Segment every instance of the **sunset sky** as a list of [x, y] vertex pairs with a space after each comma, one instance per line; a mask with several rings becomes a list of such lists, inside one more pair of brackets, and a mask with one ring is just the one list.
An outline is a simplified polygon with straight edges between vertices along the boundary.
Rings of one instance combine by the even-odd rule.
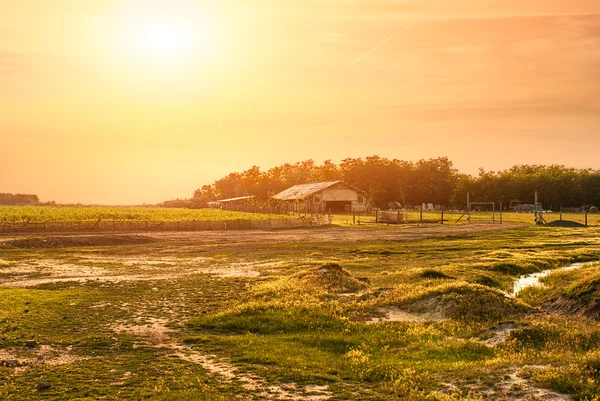
[[9, 0], [0, 2], [0, 192], [36, 193], [44, 201], [120, 204], [153, 203], [179, 197], [190, 197], [195, 189], [230, 173], [257, 165], [265, 169], [284, 163], [312, 159], [318, 162], [373, 155], [409, 160], [448, 156], [460, 171], [475, 174], [480, 166], [488, 170], [504, 169], [516, 164], [563, 164], [574, 167], [600, 169], [600, 1], [596, 0], [187, 0]]

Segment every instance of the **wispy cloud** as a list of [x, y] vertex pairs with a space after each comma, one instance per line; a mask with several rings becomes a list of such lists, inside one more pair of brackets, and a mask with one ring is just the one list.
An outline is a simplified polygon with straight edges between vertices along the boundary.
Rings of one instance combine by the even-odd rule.
[[376, 51], [382, 46], [393, 39], [394, 39], [395, 35], [392, 35], [377, 45], [367, 52], [352, 61], [352, 64], [357, 64]]

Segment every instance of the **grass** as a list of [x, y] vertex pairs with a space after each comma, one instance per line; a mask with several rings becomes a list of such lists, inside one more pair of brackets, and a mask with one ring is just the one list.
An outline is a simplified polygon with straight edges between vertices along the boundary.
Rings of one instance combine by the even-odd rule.
[[[0, 351], [23, 362], [21, 369], [0, 366], [0, 399], [88, 400], [260, 400], [276, 386], [306, 399], [313, 385], [326, 386], [330, 400], [472, 400], [518, 396], [516, 389], [503, 388], [507, 375], [517, 372], [525, 380], [524, 391], [535, 386], [571, 394], [576, 401], [593, 400], [600, 392], [600, 329], [598, 321], [565, 304], [590, 305], [598, 299], [597, 264], [575, 271], [554, 273], [544, 278], [545, 288], [526, 289], [515, 299], [506, 295], [518, 275], [566, 266], [574, 262], [600, 260], [600, 231], [527, 226], [508, 230], [430, 236], [417, 240], [381, 241], [366, 232], [363, 240], [345, 240], [343, 228], [329, 229], [339, 240], [318, 242], [288, 230], [272, 241], [252, 241], [251, 235], [228, 242], [206, 242], [200, 237], [167, 237], [144, 243], [112, 243], [84, 244], [58, 241], [50, 249], [30, 240], [22, 247], [3, 247], [0, 265], [0, 284], [17, 279], [49, 279], [92, 271], [92, 277], [117, 276], [121, 279], [57, 282], [25, 288], [0, 287]], [[439, 313], [439, 320], [368, 322], [371, 318], [383, 316], [388, 307], [416, 317]], [[504, 333], [506, 340], [491, 345], [485, 342], [497, 334], [503, 323], [515, 325], [515, 331]], [[50, 383], [50, 389], [38, 391], [36, 385], [42, 381]], [[234, 378], [216, 372], [224, 368], [231, 370]], [[200, 363], [192, 357], [211, 359], [214, 364]], [[26, 341], [35, 340], [39, 346], [27, 349]]]
[[[376, 222], [375, 213], [370, 213], [366, 215], [355, 215], [353, 220], [353, 215], [346, 215], [342, 214], [333, 216], [333, 223], [344, 226], [355, 224], [370, 225]], [[526, 213], [506, 212], [502, 212], [502, 222], [507, 223], [520, 223], [534, 225], [534, 213]], [[421, 217], [425, 221], [441, 221], [441, 212], [425, 212], [421, 213], [417, 211], [409, 211], [406, 216], [411, 226], [417, 224]], [[495, 216], [490, 212], [472, 212], [472, 217], [471, 222], [475, 224], [485, 223], [500, 222], [500, 213], [496, 211]], [[444, 224], [453, 225], [457, 224], [461, 225], [468, 224], [463, 211], [444, 211]], [[582, 213], [563, 213], [562, 218], [566, 220], [574, 221], [583, 224], [585, 223], [585, 215]], [[588, 214], [588, 226], [600, 226], [600, 214]], [[560, 219], [560, 213], [544, 213], [544, 218], [548, 223]], [[400, 216], [401, 225], [404, 225], [405, 216], [401, 211]]]

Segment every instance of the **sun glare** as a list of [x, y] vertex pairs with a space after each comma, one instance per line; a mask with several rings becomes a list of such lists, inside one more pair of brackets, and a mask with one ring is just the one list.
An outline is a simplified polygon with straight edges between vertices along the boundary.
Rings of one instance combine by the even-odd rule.
[[217, 44], [214, 29], [207, 19], [197, 19], [193, 22], [183, 19], [153, 18], [151, 19], [140, 19], [128, 22], [125, 32], [127, 47], [126, 51], [139, 62], [152, 62], [154, 66], [175, 65], [185, 67], [192, 63], [205, 60], [214, 55]]

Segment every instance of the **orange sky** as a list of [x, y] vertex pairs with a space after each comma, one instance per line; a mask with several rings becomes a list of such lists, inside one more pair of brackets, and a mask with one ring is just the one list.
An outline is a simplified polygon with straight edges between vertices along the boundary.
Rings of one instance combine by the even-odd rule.
[[[363, 157], [373, 155], [410, 160], [447, 155], [461, 171], [475, 174], [479, 166], [491, 171], [517, 164], [562, 164], [600, 169], [600, 0], [227, 0], [213, 1], [83, 0], [42, 0], [0, 1], [0, 192], [34, 192], [47, 201], [118, 204], [151, 203], [178, 197], [189, 197], [195, 189], [233, 171], [241, 171], [255, 164], [265, 169], [285, 162]], [[178, 47], [159, 35], [152, 36], [153, 42], [135, 43], [140, 28], [150, 23], [166, 21], [189, 37]]]

